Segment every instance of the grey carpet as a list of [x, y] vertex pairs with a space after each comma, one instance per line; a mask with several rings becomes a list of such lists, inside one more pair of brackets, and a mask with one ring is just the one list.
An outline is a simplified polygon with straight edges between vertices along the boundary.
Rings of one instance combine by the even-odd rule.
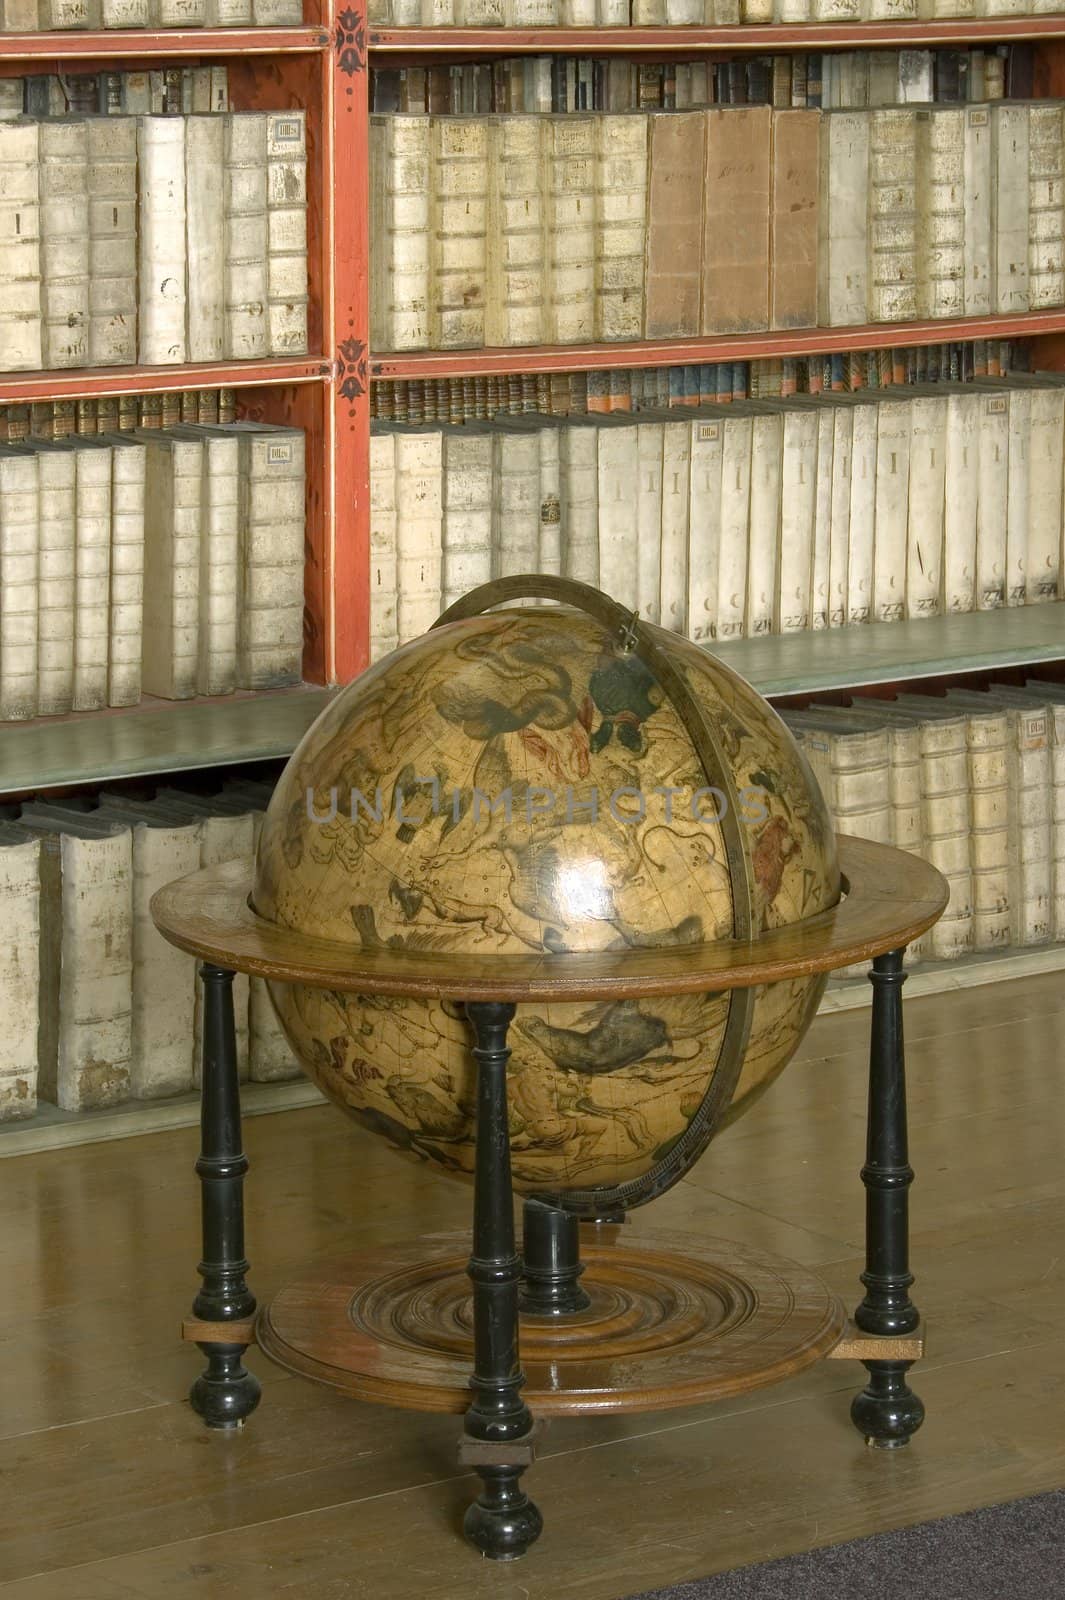
[[644, 1593], [631, 1600], [1001, 1600], [1065, 1600], [1065, 1492], [1061, 1490], [987, 1508]]

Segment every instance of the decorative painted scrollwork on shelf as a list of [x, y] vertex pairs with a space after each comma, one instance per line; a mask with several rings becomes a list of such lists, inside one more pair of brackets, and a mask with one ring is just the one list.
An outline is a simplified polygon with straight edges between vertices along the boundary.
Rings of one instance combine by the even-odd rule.
[[365, 19], [358, 11], [348, 8], [338, 14], [334, 45], [340, 70], [349, 76], [366, 70], [367, 57]]
[[367, 346], [365, 341], [355, 338], [349, 338], [340, 342], [337, 353], [337, 375], [339, 379], [338, 392], [345, 399], [352, 401], [366, 394], [367, 376]]

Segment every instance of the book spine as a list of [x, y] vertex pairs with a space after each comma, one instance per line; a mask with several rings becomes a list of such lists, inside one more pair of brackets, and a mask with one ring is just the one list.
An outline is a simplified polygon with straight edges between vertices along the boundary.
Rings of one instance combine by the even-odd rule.
[[770, 266], [769, 301], [769, 327], [780, 329], [814, 326], [817, 321], [818, 224], [820, 167], [819, 154], [820, 112], [811, 110], [788, 110], [775, 113], [772, 120], [772, 165], [769, 256]]
[[526, 484], [518, 471], [504, 485], [493, 471], [493, 450], [503, 450], [505, 434], [458, 431], [443, 435], [443, 487], [442, 608], [448, 607], [469, 591], [493, 577], [494, 515], [499, 519], [499, 552], [504, 551], [507, 531], [502, 505], [497, 509], [494, 504], [497, 487], [500, 500], [514, 493], [513, 477], [519, 478], [518, 488], [529, 488], [528, 522], [535, 525], [528, 534], [524, 565], [512, 566], [507, 570], [524, 572], [536, 570], [536, 550], [539, 540], [539, 450], [537, 436], [516, 441], [532, 456], [531, 472], [536, 486]]
[[39, 480], [38, 626], [38, 715], [60, 714], [72, 710], [74, 693], [75, 579], [75, 483], [76, 461], [74, 451], [41, 449], [37, 457]]
[[944, 507], [946, 456], [947, 404], [945, 399], [916, 397], [908, 403], [910, 425], [907, 542], [905, 565], [905, 613], [907, 617], [931, 617], [939, 614], [942, 586]]
[[128, 29], [147, 28], [149, 24], [149, 7], [148, 0], [102, 0], [101, 9], [101, 26], [105, 29]]
[[561, 497], [560, 474], [560, 430], [553, 425], [539, 428], [540, 493], [538, 562], [536, 571], [557, 576], [561, 573]]
[[[689, 512], [689, 489], [691, 465], [691, 432], [689, 423], [668, 421], [663, 426], [662, 516], [659, 610], [661, 625], [684, 635], [687, 631]], [[603, 562], [604, 519], [600, 516], [601, 567]], [[606, 487], [601, 477], [600, 494]]]
[[854, 625], [870, 622], [873, 605], [877, 447], [877, 407], [863, 405], [854, 409], [852, 425], [851, 480], [849, 515], [848, 582], [848, 622]]
[[782, 634], [806, 631], [810, 626], [812, 566], [818, 480], [817, 462], [818, 416], [812, 410], [787, 411], [783, 419], [778, 597], [775, 631]]
[[308, 352], [308, 287], [306, 114], [305, 110], [267, 113], [268, 267], [267, 274], [269, 350], [272, 355], [289, 356]]
[[442, 439], [439, 431], [424, 431], [396, 434], [397, 578], [397, 624], [401, 644], [428, 630], [440, 612], [441, 586], [442, 508]]
[[107, 684], [108, 706], [137, 705], [141, 696], [141, 659], [144, 589], [146, 451], [144, 447], [125, 443], [111, 447], [110, 603]]
[[687, 603], [688, 635], [694, 642], [708, 644], [716, 637], [719, 578], [719, 531], [720, 527], [723, 449], [723, 430], [720, 422], [699, 420], [691, 424], [690, 452], [691, 456], [689, 510], [688, 587]]
[[992, 310], [993, 269], [992, 252], [992, 175], [990, 109], [987, 105], [970, 106], [966, 112], [964, 162], [965, 257], [964, 310], [966, 316], [990, 315]]
[[826, 630], [830, 624], [832, 509], [834, 452], [834, 421], [831, 409], [826, 407], [818, 411], [816, 422], [814, 520], [811, 570], [810, 627], [815, 631]]
[[721, 420], [724, 431], [722, 449], [721, 507], [717, 619], [718, 637], [724, 639], [742, 636], [745, 628], [748, 573], [748, 531], [752, 494], [752, 454], [753, 418], [727, 416]]
[[[205, 695], [230, 694], [238, 685], [238, 597], [247, 581], [241, 565], [241, 556], [250, 557], [256, 538], [253, 529], [242, 529], [242, 523], [252, 510], [250, 489], [242, 505], [241, 484], [240, 435], [233, 433], [203, 435], [202, 469], [198, 647], [198, 692]], [[241, 531], [245, 532], [246, 550], [241, 550]]]
[[76, 451], [76, 506], [75, 551], [76, 596], [73, 710], [100, 710], [107, 705], [108, 666], [111, 521], [111, 450], [104, 448], [86, 448]]
[[226, 357], [238, 360], [260, 358], [269, 353], [269, 336], [267, 279], [268, 259], [267, 176], [266, 144], [267, 116], [260, 113], [226, 115], [225, 120], [225, 166], [223, 180], [225, 242], [223, 285]]
[[1010, 887], [1011, 943], [1025, 947], [1048, 943], [1051, 931], [1050, 741], [1047, 710], [1044, 706], [1032, 711], [1011, 710], [1012, 736], [1009, 769], [1010, 797], [1010, 820], [1009, 835], [1011, 876]]
[[953, 960], [973, 950], [971, 829], [966, 718], [927, 721], [921, 725], [922, 789], [923, 831], [928, 860], [947, 878], [950, 894], [945, 914], [929, 933], [929, 953], [933, 959]]
[[305, 439], [301, 431], [290, 429], [260, 430], [250, 426], [240, 430], [241, 460], [241, 602], [237, 620], [236, 686], [253, 690], [299, 684], [302, 674], [305, 514]]
[[226, 243], [224, 198], [225, 146], [225, 119], [215, 115], [188, 117], [186, 124], [186, 163], [188, 291], [188, 357], [193, 362], [221, 362], [226, 353], [225, 278]]
[[1007, 505], [1004, 597], [1006, 606], [1021, 606], [1026, 602], [1029, 510], [1031, 392], [1017, 388], [1007, 393], [1008, 415]]
[[549, 342], [572, 343], [594, 339], [596, 251], [595, 158], [595, 119], [571, 115], [549, 117], [545, 128], [548, 193], [546, 237], [546, 281], [547, 329]]
[[1052, 899], [1052, 937], [1059, 941], [1065, 938], [1065, 705], [1048, 706], [1051, 741], [1051, 773], [1052, 785], [1051, 808]]
[[1058, 387], [1044, 390], [1032, 389], [1030, 397], [1029, 477], [1026, 583], [1025, 601], [1029, 604], [1052, 601], [1062, 596], [1063, 434], [1065, 430], [1065, 390]]
[[1032, 311], [1061, 305], [1065, 299], [1065, 248], [1062, 243], [1065, 230], [1065, 146], [1063, 142], [1063, 109], [1060, 101], [1029, 106], [1029, 306]]
[[1023, 313], [1029, 310], [1028, 260], [1029, 240], [1029, 127], [1027, 106], [1002, 102], [991, 107], [992, 167], [993, 309], [1001, 314]]
[[137, 358], [137, 122], [131, 117], [90, 118], [87, 123], [87, 180], [89, 215], [89, 291], [88, 360], [91, 365], [134, 365]]
[[7, 454], [0, 458], [0, 592], [3, 608], [0, 623], [0, 721], [32, 719], [38, 711], [38, 548], [39, 494], [36, 456]]
[[430, 156], [430, 120], [426, 116], [371, 118], [371, 202], [377, 214], [371, 218], [372, 236], [381, 243], [371, 254], [371, 311], [377, 311], [371, 326], [372, 348], [403, 350], [425, 348], [429, 343], [430, 253], [430, 196], [432, 171]]
[[88, 356], [89, 288], [89, 204], [87, 188], [87, 124], [82, 118], [40, 124], [40, 186], [42, 334], [43, 365], [51, 369], [86, 365]]
[[492, 518], [491, 575], [501, 577], [535, 571], [539, 542], [540, 484], [539, 439], [536, 431], [511, 431], [504, 427], [495, 432], [492, 438], [494, 469], [491, 496]]
[[873, 621], [898, 621], [904, 616], [911, 422], [910, 402], [880, 402], [877, 408], [877, 432], [873, 603]]
[[[655, 624], [660, 621], [661, 549], [664, 435], [662, 422], [645, 421], [637, 425], [637, 457], [639, 480], [637, 503], [637, 607], [642, 617]], [[716, 613], [716, 593], [713, 606]]]
[[154, 827], [142, 825], [132, 828], [132, 987], [130, 1091], [135, 1098], [154, 1098], [190, 1091], [193, 1085], [194, 1032], [197, 982], [195, 960], [166, 941], [155, 927], [150, 910], [151, 898], [158, 889], [197, 870], [200, 864], [200, 829], [196, 826]]
[[483, 117], [435, 117], [431, 119], [432, 167], [431, 219], [430, 229], [432, 273], [430, 301], [429, 340], [433, 348], [470, 348], [484, 345], [487, 268], [487, 123]]
[[144, 647], [142, 662], [143, 692], [168, 699], [192, 698], [197, 686], [202, 450], [199, 442], [170, 440], [145, 433], [144, 441], [148, 447], [145, 496]]
[[752, 637], [773, 632], [780, 544], [782, 442], [783, 438], [782, 418], [778, 415], [764, 415], [753, 418], [751, 460], [749, 541], [747, 588], [746, 633]]
[[485, 342], [492, 346], [536, 345], [544, 342], [544, 211], [541, 180], [543, 164], [542, 149], [543, 121], [540, 117], [513, 115], [493, 119], [489, 126], [491, 164], [488, 189], [488, 239], [495, 242], [487, 253], [487, 288], [485, 318]]
[[976, 551], [976, 610], [992, 610], [1004, 606], [1008, 493], [1008, 438], [1009, 406], [1007, 394], [980, 395]]
[[397, 647], [396, 583], [397, 514], [396, 507], [395, 434], [380, 432], [371, 434], [370, 445], [370, 611], [369, 626], [371, 663]]
[[595, 338], [601, 341], [641, 339], [644, 323], [644, 266], [648, 188], [648, 119], [638, 115], [606, 115], [596, 118], [596, 221]]
[[819, 323], [834, 326], [867, 322], [868, 246], [868, 178], [870, 159], [870, 133], [868, 116], [860, 112], [834, 111], [822, 117], [821, 145], [818, 312]]
[[971, 816], [973, 947], [976, 952], [1002, 948], [1010, 943], [1008, 775], [1007, 748], [1008, 731], [1007, 718], [1004, 714], [969, 716], [967, 737]]
[[868, 264], [868, 308], [871, 321], [888, 322], [912, 320], [917, 314], [916, 114], [912, 108], [877, 109], [870, 113]]
[[959, 107], [936, 107], [916, 112], [917, 188], [917, 304], [919, 316], [931, 318], [960, 317], [964, 312], [965, 274], [965, 111]]
[[847, 407], [839, 406], [832, 410], [833, 435], [829, 557], [829, 627], [845, 626], [849, 619], [849, 581], [850, 515], [853, 414]]
[[184, 145], [184, 121], [181, 117], [140, 117], [138, 128], [139, 229], [139, 360], [148, 365], [180, 363], [186, 361], [186, 289]]
[[702, 333], [762, 331], [769, 326], [769, 240], [772, 109], [767, 106], [746, 106], [706, 111], [704, 209], [702, 253], [701, 329]]
[[40, 968], [39, 951], [40, 919], [40, 841], [28, 838], [21, 842], [0, 844], [0, 910], [6, 935], [0, 947], [0, 1007], [5, 1020], [5, 1043], [0, 1069], [0, 1122], [32, 1117], [37, 1107], [37, 1058]]
[[600, 577], [598, 534], [598, 469], [595, 429], [585, 426], [571, 426], [562, 430], [560, 438], [560, 479], [562, 522], [562, 573], [566, 577], [598, 586]]
[[115, 1105], [128, 1097], [130, 1076], [132, 980], [132, 897], [131, 838], [128, 828], [104, 838], [84, 839], [65, 833], [60, 838], [62, 882], [61, 921], [62, 970], [59, 984], [56, 1103], [61, 1110], [78, 1111]]
[[649, 119], [649, 189], [645, 276], [645, 337], [651, 339], [696, 335], [700, 330], [701, 269], [700, 262], [704, 199], [703, 151], [705, 136], [705, 112], [652, 114]]

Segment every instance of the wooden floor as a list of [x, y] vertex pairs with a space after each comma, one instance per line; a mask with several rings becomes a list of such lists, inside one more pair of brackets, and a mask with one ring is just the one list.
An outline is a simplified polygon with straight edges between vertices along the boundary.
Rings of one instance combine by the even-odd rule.
[[[201, 1358], [175, 1336], [194, 1289], [198, 1239], [193, 1130], [0, 1161], [4, 1301], [0, 1312], [0, 1587], [8, 1600], [229, 1600], [370, 1600], [430, 1596], [435, 1600], [608, 1600], [735, 1565], [1065, 1485], [1065, 984], [1053, 975], [914, 1001], [907, 1010], [912, 1133], [915, 1295], [927, 1318], [931, 1351], [915, 1379], [929, 1416], [913, 1447], [896, 1455], [866, 1451], [846, 1416], [860, 1368], [826, 1362], [779, 1388], [699, 1410], [553, 1423], [528, 1482], [545, 1516], [545, 1536], [524, 1561], [505, 1568], [482, 1562], [456, 1532], [475, 1480], [455, 1466], [456, 1421], [364, 1407], [252, 1359], [264, 1382], [264, 1402], [241, 1436], [207, 1435], [183, 1399]], [[823, 1017], [778, 1086], [711, 1149], [691, 1179], [632, 1219], [631, 1227], [685, 1229], [749, 1242], [813, 1265], [853, 1304], [861, 1262], [866, 1013]], [[310, 1258], [465, 1223], [468, 1192], [402, 1159], [327, 1107], [249, 1121], [248, 1239], [254, 1289], [265, 1297]]]

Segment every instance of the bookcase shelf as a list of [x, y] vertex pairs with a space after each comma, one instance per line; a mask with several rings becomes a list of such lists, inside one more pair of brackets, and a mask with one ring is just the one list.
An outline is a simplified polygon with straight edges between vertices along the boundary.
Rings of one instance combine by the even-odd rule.
[[1017, 315], [860, 325], [615, 343], [416, 351], [371, 354], [370, 375], [374, 381], [517, 373], [536, 373], [660, 366], [674, 364], [768, 359], [991, 338], [1014, 339], [1049, 336], [1065, 331], [1065, 306], [1050, 310]]
[[466, 28], [370, 28], [369, 45], [372, 54], [428, 57], [565, 53], [685, 55], [693, 53], [732, 54], [878, 47], [932, 47], [938, 45], [1065, 39], [1065, 16], [996, 17], [998, 18], [832, 24], [696, 27], [488, 29]]
[[136, 393], [162, 393], [196, 389], [278, 386], [319, 382], [333, 374], [332, 365], [319, 356], [303, 356], [292, 359], [271, 358], [253, 361], [165, 366], [107, 367], [0, 373], [0, 404], [14, 404], [48, 400], [114, 396]]
[[179, 58], [234, 55], [269, 55], [317, 53], [329, 48], [330, 36], [320, 25], [291, 28], [128, 30], [72, 32], [0, 33], [0, 62], [52, 60], [103, 61], [151, 58]]
[[135, 707], [0, 725], [0, 796], [276, 758], [287, 758], [335, 691], [311, 685], [293, 689], [238, 693], [224, 698], [187, 701], [144, 700]]

